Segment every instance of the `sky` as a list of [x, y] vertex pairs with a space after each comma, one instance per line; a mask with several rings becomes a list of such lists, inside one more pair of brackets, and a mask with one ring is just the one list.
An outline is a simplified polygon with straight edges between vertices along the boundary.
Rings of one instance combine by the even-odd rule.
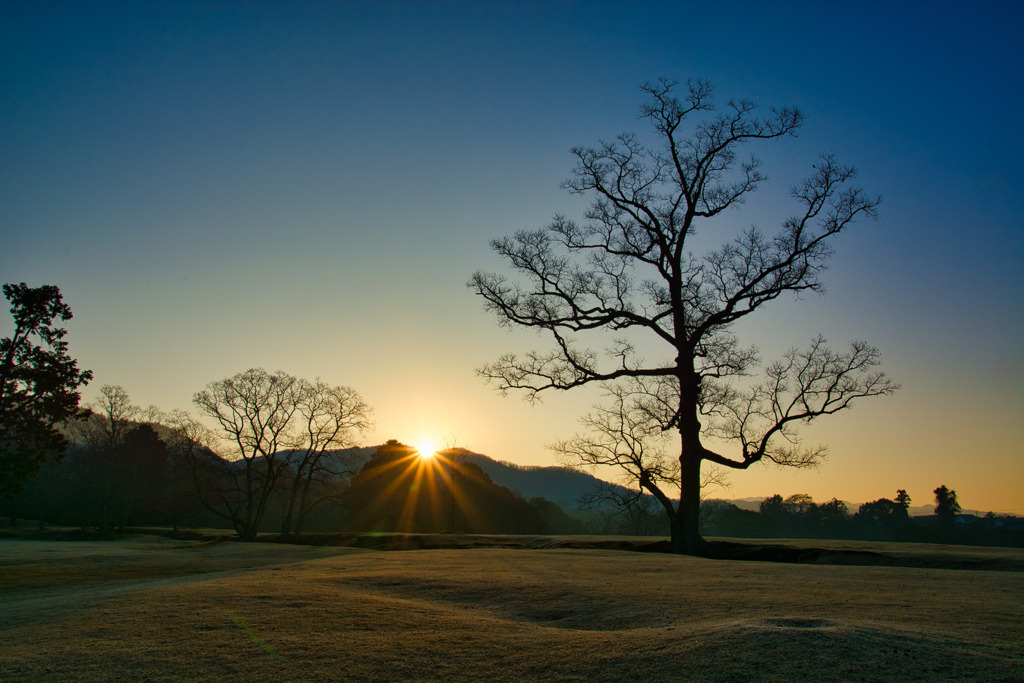
[[[837, 241], [823, 296], [780, 301], [744, 322], [740, 337], [771, 359], [821, 333], [837, 346], [862, 338], [881, 349], [885, 371], [903, 386], [895, 396], [864, 401], [805, 430], [807, 441], [829, 444], [831, 456], [815, 471], [757, 467], [730, 475], [729, 498], [801, 493], [859, 503], [908, 491], [915, 505], [928, 504], [940, 483], [955, 489], [964, 509], [1024, 513], [1024, 131], [1024, 5], [1013, 2], [387, 2], [62, 2], [6, 0], [0, 4], [0, 281], [58, 285], [76, 317], [68, 324], [71, 355], [96, 375], [83, 400], [94, 401], [101, 385], [122, 385], [137, 405], [183, 410], [206, 384], [255, 366], [353, 387], [375, 408], [376, 428], [361, 443], [433, 439], [522, 465], [557, 464], [548, 444], [570, 437], [599, 392], [589, 389], [552, 395], [538, 405], [499, 395], [475, 370], [505, 352], [546, 348], [534, 332], [500, 328], [465, 283], [475, 270], [507, 272], [487, 244], [495, 237], [545, 226], [556, 213], [581, 219], [585, 204], [559, 187], [575, 165], [569, 149], [632, 131], [642, 133], [640, 83], [661, 77], [710, 79], [720, 106], [733, 98], [802, 108], [809, 117], [798, 138], [755, 148], [770, 179], [731, 221], [770, 230], [792, 210], [786, 192], [825, 151], [858, 168], [860, 186], [883, 197], [878, 221], [860, 221]], [[713, 247], [726, 240], [710, 233], [701, 244]]]

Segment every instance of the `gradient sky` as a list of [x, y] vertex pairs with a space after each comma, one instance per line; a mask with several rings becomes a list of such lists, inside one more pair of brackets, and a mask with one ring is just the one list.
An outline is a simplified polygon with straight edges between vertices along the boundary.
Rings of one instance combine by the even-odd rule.
[[4, 0], [0, 13], [0, 280], [59, 285], [75, 315], [69, 334], [71, 353], [96, 374], [84, 397], [94, 401], [101, 384], [122, 385], [138, 405], [191, 409], [191, 395], [206, 385], [255, 365], [354, 387], [375, 407], [378, 428], [364, 442], [435, 438], [525, 466], [554, 463], [546, 444], [573, 435], [578, 417], [599, 397], [592, 391], [554, 395], [538, 406], [498, 396], [474, 370], [503, 352], [542, 346], [533, 332], [500, 330], [465, 284], [474, 270], [502, 268], [487, 246], [490, 238], [545, 225], [556, 212], [579, 217], [584, 204], [558, 188], [574, 165], [568, 149], [643, 128], [637, 117], [641, 82], [662, 77], [711, 79], [722, 104], [732, 97], [803, 108], [810, 117], [799, 138], [756, 149], [771, 179], [733, 220], [773, 228], [789, 208], [784, 192], [826, 151], [859, 168], [861, 186], [883, 196], [880, 221], [858, 223], [839, 239], [824, 298], [778, 302], [741, 329], [769, 358], [822, 332], [838, 347], [858, 337], [877, 345], [901, 392], [816, 423], [806, 438], [830, 444], [832, 456], [815, 472], [758, 468], [733, 474], [727, 498], [802, 493], [863, 503], [907, 489], [915, 505], [928, 504], [939, 483], [957, 490], [964, 509], [1024, 512], [1024, 126], [1024, 5], [1014, 2], [753, 2], [60, 2]]

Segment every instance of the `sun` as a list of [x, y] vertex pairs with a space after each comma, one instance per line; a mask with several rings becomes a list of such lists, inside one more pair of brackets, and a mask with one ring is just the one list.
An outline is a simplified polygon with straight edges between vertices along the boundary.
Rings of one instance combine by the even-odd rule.
[[419, 457], [426, 459], [432, 458], [436, 455], [438, 448], [437, 444], [432, 441], [426, 440], [418, 442], [414, 445]]

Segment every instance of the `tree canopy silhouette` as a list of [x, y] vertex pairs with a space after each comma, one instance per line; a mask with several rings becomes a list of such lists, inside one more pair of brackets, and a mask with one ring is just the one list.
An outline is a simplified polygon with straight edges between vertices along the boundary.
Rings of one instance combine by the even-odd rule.
[[[734, 235], [722, 218], [765, 181], [758, 158], [739, 156], [743, 146], [796, 135], [805, 117], [796, 107], [772, 108], [762, 115], [749, 100], [730, 101], [723, 113], [715, 113], [710, 83], [690, 80], [678, 97], [678, 82], [663, 80], [641, 86], [647, 98], [640, 115], [652, 125], [657, 142], [651, 147], [629, 132], [594, 147], [574, 147], [576, 165], [564, 188], [592, 199], [581, 223], [558, 214], [547, 227], [493, 240], [491, 246], [521, 279], [477, 271], [468, 283], [502, 324], [537, 328], [551, 340], [550, 350], [506, 355], [478, 370], [502, 391], [521, 390], [530, 398], [599, 382], [611, 400], [583, 421], [587, 431], [555, 448], [580, 464], [618, 466], [633, 484], [655, 496], [669, 518], [674, 551], [701, 555], [707, 550], [698, 530], [702, 462], [741, 470], [763, 461], [794, 467], [814, 466], [827, 453], [823, 447], [803, 447], [796, 426], [847, 408], [858, 398], [889, 394], [898, 387], [878, 370], [879, 351], [863, 341], [853, 341], [845, 351], [832, 350], [821, 337], [765, 366], [762, 382], [745, 382], [760, 360], [756, 347], [742, 345], [733, 330], [736, 323], [784, 295], [819, 291], [835, 238], [860, 217], [874, 218], [880, 199], [850, 185], [857, 173], [830, 154], [822, 155], [807, 178], [789, 187], [798, 209], [771, 235], [754, 226]], [[718, 248], [695, 255], [692, 240], [698, 227], [725, 240]], [[636, 351], [639, 341], [664, 349], [653, 361]], [[605, 344], [604, 354], [587, 346], [588, 338]]]
[[64, 301], [58, 287], [49, 284], [34, 288], [21, 284], [3, 284], [2, 291], [10, 302], [15, 328], [12, 336], [0, 340], [0, 494], [11, 496], [18, 493], [27, 479], [36, 475], [47, 454], [62, 456], [67, 446], [67, 438], [54, 426], [78, 415], [81, 388], [93, 377], [91, 371], [79, 371], [76, 361], [69, 356], [65, 329], [53, 323], [72, 319], [71, 309]]
[[957, 495], [955, 491], [950, 489], [945, 485], [941, 485], [934, 490], [936, 504], [935, 513], [938, 518], [940, 525], [944, 527], [953, 527], [956, 521], [956, 517], [961, 513], [961, 507], [957, 500]]

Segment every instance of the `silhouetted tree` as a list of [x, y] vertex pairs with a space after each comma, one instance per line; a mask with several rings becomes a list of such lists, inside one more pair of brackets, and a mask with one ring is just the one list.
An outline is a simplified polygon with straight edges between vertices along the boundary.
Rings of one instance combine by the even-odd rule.
[[301, 536], [303, 521], [310, 512], [326, 499], [341, 497], [338, 481], [341, 477], [356, 474], [346, 468], [344, 459], [330, 457], [329, 452], [350, 447], [355, 433], [364, 433], [372, 424], [372, 409], [353, 388], [342, 386], [329, 386], [318, 379], [314, 382], [299, 379], [295, 419], [299, 446], [291, 453], [288, 471], [291, 481], [287, 493], [282, 531], [283, 537]]
[[161, 417], [161, 424], [166, 431], [166, 440], [171, 471], [168, 485], [169, 505], [173, 536], [177, 539], [183, 520], [195, 515], [200, 508], [209, 508], [208, 502], [214, 499], [216, 486], [208, 486], [208, 476], [216, 478], [221, 460], [211, 451], [210, 444], [215, 440], [209, 429], [184, 410], [175, 410]]
[[895, 500], [884, 498], [862, 504], [854, 517], [854, 523], [860, 536], [876, 540], [895, 540], [896, 532], [910, 523], [908, 511], [910, 499], [905, 490], [899, 489]]
[[827, 502], [817, 505], [817, 512], [818, 534], [827, 538], [844, 538], [848, 536], [850, 516], [848, 506], [842, 501], [834, 498]]
[[20, 284], [3, 284], [2, 291], [10, 303], [15, 329], [11, 336], [0, 340], [0, 495], [11, 497], [18, 493], [26, 480], [36, 475], [48, 456], [60, 458], [68, 447], [67, 439], [56, 426], [79, 413], [80, 389], [93, 377], [91, 371], [79, 371], [76, 361], [69, 356], [66, 329], [54, 325], [56, 321], [69, 321], [73, 315], [57, 286], [45, 285], [35, 288]]
[[770, 530], [767, 535], [782, 535], [793, 525], [791, 520], [792, 514], [791, 510], [784, 504], [784, 500], [780, 494], [774, 494], [761, 502], [759, 506], [759, 512], [764, 519], [766, 528]]
[[903, 510], [899, 514], [903, 522], [909, 521], [909, 509], [911, 502], [911, 498], [905, 489], [898, 489], [894, 502]]
[[855, 520], [861, 536], [871, 539], [882, 541], [891, 541], [894, 529], [902, 522], [900, 513], [905, 511], [899, 504], [884, 497], [878, 500], [865, 503], [858, 508]]
[[195, 417], [184, 410], [176, 410], [162, 417], [162, 425], [167, 431], [169, 458], [173, 465], [173, 478], [172, 487], [175, 503], [172, 518], [176, 533], [181, 524], [193, 525], [193, 520], [202, 520], [204, 525], [213, 526], [227, 522], [234, 528], [231, 510], [236, 507], [235, 503], [238, 491], [237, 472], [240, 465], [223, 458], [214, 451], [219, 439], [213, 431]]
[[349, 446], [352, 435], [370, 426], [372, 410], [352, 388], [298, 379], [282, 372], [270, 373], [262, 369], [251, 369], [227, 379], [211, 383], [192, 399], [203, 414], [215, 420], [219, 428], [220, 451], [229, 457], [215, 457], [204, 442], [208, 440], [187, 415], [177, 415], [178, 448], [190, 458], [197, 487], [207, 508], [232, 523], [241, 538], [251, 540], [258, 534], [274, 494], [280, 490], [283, 502], [282, 535], [300, 535], [304, 518], [328, 496], [337, 494], [339, 476], [345, 474], [343, 460], [332, 456], [334, 451]]
[[766, 516], [755, 511], [741, 509], [734, 504], [725, 501], [714, 500], [705, 502], [701, 504], [702, 523], [702, 533], [715, 536], [723, 536], [753, 538], [761, 538], [773, 535], [773, 530], [768, 521]]
[[[847, 408], [858, 398], [890, 394], [897, 386], [877, 370], [879, 351], [862, 341], [853, 342], [845, 353], [829, 349], [821, 338], [767, 366], [763, 383], [747, 386], [734, 381], [751, 373], [759, 358], [755, 348], [742, 346], [732, 331], [735, 323], [783, 295], [819, 291], [835, 237], [860, 216], [874, 217], [879, 200], [847, 185], [856, 172], [827, 155], [820, 158], [811, 176], [789, 188], [800, 209], [772, 236], [752, 227], [702, 256], [693, 255], [691, 239], [698, 229], [721, 232], [726, 226], [715, 218], [738, 205], [764, 181], [757, 158], [739, 159], [740, 148], [748, 143], [795, 135], [805, 116], [795, 108], [774, 108], [761, 118], [748, 100], [730, 102], [725, 114], [708, 114], [686, 131], [691, 116], [713, 111], [711, 86], [703, 81], [689, 82], [681, 100], [675, 96], [678, 83], [663, 80], [641, 88], [650, 98], [640, 112], [654, 127], [659, 145], [649, 148], [635, 134], [621, 134], [616, 141], [572, 150], [578, 162], [565, 186], [570, 192], [594, 198], [581, 224], [558, 215], [544, 230], [522, 231], [490, 244], [528, 282], [524, 287], [498, 274], [477, 272], [468, 283], [503, 324], [538, 328], [551, 337], [551, 351], [506, 355], [479, 370], [503, 391], [521, 390], [534, 399], [546, 392], [602, 383], [613, 401], [584, 424], [599, 429], [562, 449], [578, 448], [582, 462], [617, 466], [659, 501], [670, 522], [673, 551], [701, 555], [707, 550], [698, 528], [702, 463], [743, 470], [763, 461], [803, 468], [821, 461], [825, 448], [800, 446], [796, 426]], [[665, 354], [652, 362], [638, 355], [627, 333], [660, 345]], [[666, 431], [677, 434], [674, 451], [636, 447]], [[608, 332], [615, 335], [605, 357], [579, 343], [584, 336], [608, 339]], [[708, 436], [735, 443], [734, 454], [710, 448]]]
[[202, 391], [195, 394], [192, 400], [202, 413], [215, 421], [219, 428], [221, 445], [230, 456], [225, 460], [202, 459], [204, 485], [212, 498], [207, 499], [209, 509], [231, 522], [240, 538], [250, 541], [256, 537], [279, 478], [287, 466], [290, 453], [296, 446], [295, 435], [288, 430], [298, 409], [298, 381], [283, 372], [270, 373], [262, 369], [251, 369], [229, 378], [211, 383]]
[[817, 509], [817, 506], [810, 495], [806, 494], [794, 494], [784, 499], [783, 506], [791, 516], [803, 516], [814, 513]]
[[82, 421], [72, 426], [76, 436], [89, 445], [98, 448], [114, 449], [123, 442], [125, 435], [142, 416], [143, 412], [140, 407], [133, 404], [128, 393], [123, 387], [114, 385], [104, 385], [100, 390], [100, 395], [96, 402], [88, 406], [89, 412]]
[[135, 515], [144, 516], [149, 522], [162, 521], [166, 518], [173, 494], [171, 464], [168, 457], [167, 445], [151, 425], [144, 423], [136, 426], [127, 432], [119, 449], [117, 460], [120, 467], [116, 475], [121, 487], [119, 518], [117, 520], [119, 532], [124, 533], [130, 520]]
[[957, 500], [957, 495], [955, 491], [947, 488], [944, 484], [934, 490], [936, 504], [935, 511], [941, 526], [951, 528], [955, 525], [956, 519], [961, 512], [961, 508]]

